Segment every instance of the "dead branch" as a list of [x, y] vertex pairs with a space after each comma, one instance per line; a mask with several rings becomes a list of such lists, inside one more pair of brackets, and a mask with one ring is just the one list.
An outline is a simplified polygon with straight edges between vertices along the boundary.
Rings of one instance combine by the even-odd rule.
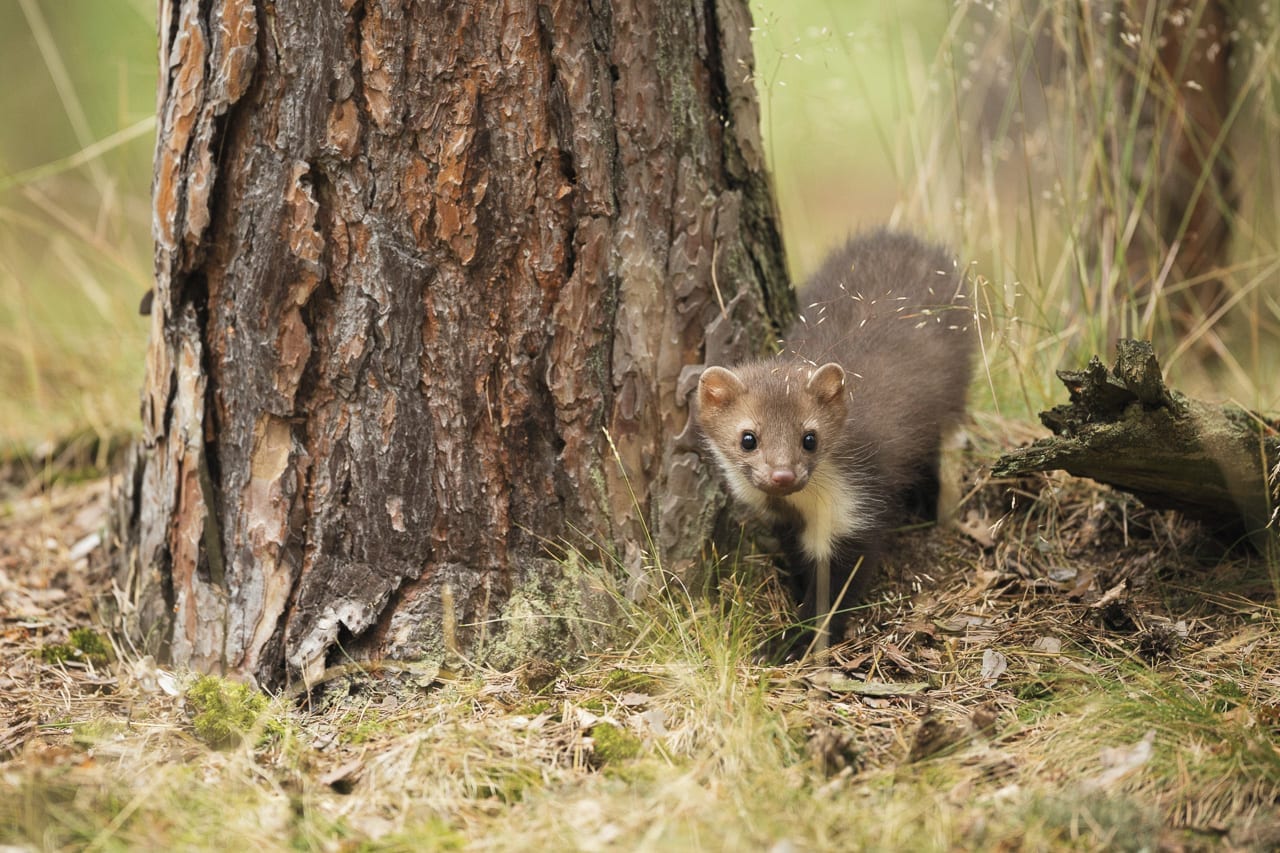
[[1260, 550], [1275, 539], [1276, 481], [1271, 475], [1280, 460], [1280, 423], [1234, 405], [1215, 405], [1192, 399], [1168, 388], [1149, 342], [1120, 340], [1115, 366], [1109, 371], [1095, 355], [1084, 371], [1058, 371], [1070, 394], [1070, 403], [1040, 414], [1041, 421], [1055, 434], [1002, 456], [991, 469], [998, 477], [1061, 469], [1075, 476], [1087, 477], [1129, 493], [1153, 508], [1173, 509], [1204, 522], [1224, 536], [1247, 536]]

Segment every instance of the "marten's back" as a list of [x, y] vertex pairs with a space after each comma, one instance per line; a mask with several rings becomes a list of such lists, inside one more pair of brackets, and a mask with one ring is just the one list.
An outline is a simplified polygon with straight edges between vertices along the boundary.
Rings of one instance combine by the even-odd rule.
[[832, 254], [798, 293], [800, 316], [785, 338], [786, 352], [819, 366], [832, 360], [845, 368], [850, 395], [847, 429], [858, 449], [875, 455], [880, 480], [889, 491], [907, 488], [937, 453], [940, 434], [962, 417], [976, 336], [962, 273], [945, 250], [906, 234], [880, 230], [857, 236]]

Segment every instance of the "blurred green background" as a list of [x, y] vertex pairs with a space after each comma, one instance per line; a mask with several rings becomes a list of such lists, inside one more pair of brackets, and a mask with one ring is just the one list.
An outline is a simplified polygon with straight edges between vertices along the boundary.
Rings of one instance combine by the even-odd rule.
[[0, 4], [0, 112], [6, 119], [0, 127], [0, 444], [42, 442], [86, 427], [103, 433], [136, 425], [147, 326], [136, 306], [150, 285], [151, 261], [149, 194], [156, 94], [156, 42], [153, 3], [142, 0], [11, 0]]
[[935, 0], [906, 0], [890, 3], [831, 0], [757, 0], [751, 4], [756, 25], [755, 52], [762, 121], [793, 276], [801, 277], [816, 267], [825, 251], [852, 231], [881, 224], [892, 215], [914, 173], [911, 137], [932, 131], [924, 101], [932, 86], [928, 78], [953, 12], [952, 4]]
[[[1105, 325], [1079, 306], [1091, 304], [1078, 275], [1081, 255], [1077, 231], [1089, 200], [1082, 168], [1092, 146], [1067, 143], [1072, 117], [1041, 111], [1040, 126], [1004, 126], [992, 145], [978, 147], [968, 108], [978, 88], [993, 87], [996, 115], [1034, 111], [1026, 92], [992, 83], [991, 69], [1019, 56], [1011, 44], [989, 35], [990, 15], [981, 4], [928, 0], [753, 0], [757, 77], [764, 131], [792, 273], [799, 279], [815, 267], [824, 251], [851, 231], [888, 221], [949, 242], [971, 266], [975, 291], [984, 308], [984, 369], [974, 407], [1029, 420], [1044, 402], [1062, 398], [1052, 371], [1105, 348]], [[152, 278], [149, 193], [157, 69], [154, 0], [12, 0], [0, 4], [0, 102], [8, 119], [0, 129], [0, 444], [30, 445], [86, 428], [102, 435], [135, 428], [148, 322], [136, 309]], [[1240, 67], [1257, 66], [1239, 134], [1247, 236], [1237, 242], [1240, 357], [1206, 375], [1179, 354], [1164, 361], [1178, 379], [1268, 410], [1280, 407], [1280, 377], [1271, 330], [1280, 316], [1276, 295], [1280, 156], [1275, 28], [1255, 34]], [[1009, 4], [1025, 17], [1044, 6], [1026, 0]]]

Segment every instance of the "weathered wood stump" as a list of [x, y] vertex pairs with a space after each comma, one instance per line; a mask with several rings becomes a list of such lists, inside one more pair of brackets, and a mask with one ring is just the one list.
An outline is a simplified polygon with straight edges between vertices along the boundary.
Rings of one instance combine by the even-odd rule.
[[994, 477], [1013, 476], [1040, 471], [1063, 470], [1075, 476], [1087, 477], [1129, 493], [1153, 508], [1173, 509], [1206, 523], [1219, 535], [1248, 538], [1261, 549], [1276, 541], [1277, 482], [1280, 478], [1280, 424], [1232, 404], [1216, 405], [1189, 398], [1166, 387], [1150, 342], [1120, 340], [1115, 366], [1109, 371], [1095, 355], [1084, 371], [1058, 371], [1058, 375], [1070, 392], [1070, 403], [1040, 414], [1041, 420], [1055, 435], [1002, 456], [991, 469]]

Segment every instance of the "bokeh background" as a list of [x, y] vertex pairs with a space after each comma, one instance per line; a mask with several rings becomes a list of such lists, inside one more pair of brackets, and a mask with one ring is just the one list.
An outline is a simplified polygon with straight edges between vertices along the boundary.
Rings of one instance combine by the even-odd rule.
[[154, 132], [157, 70], [154, 4], [145, 0], [9, 0], [0, 4], [0, 192], [0, 444], [43, 442], [83, 428], [105, 433], [136, 426], [147, 324], [136, 308], [148, 286], [152, 262], [148, 200]]

